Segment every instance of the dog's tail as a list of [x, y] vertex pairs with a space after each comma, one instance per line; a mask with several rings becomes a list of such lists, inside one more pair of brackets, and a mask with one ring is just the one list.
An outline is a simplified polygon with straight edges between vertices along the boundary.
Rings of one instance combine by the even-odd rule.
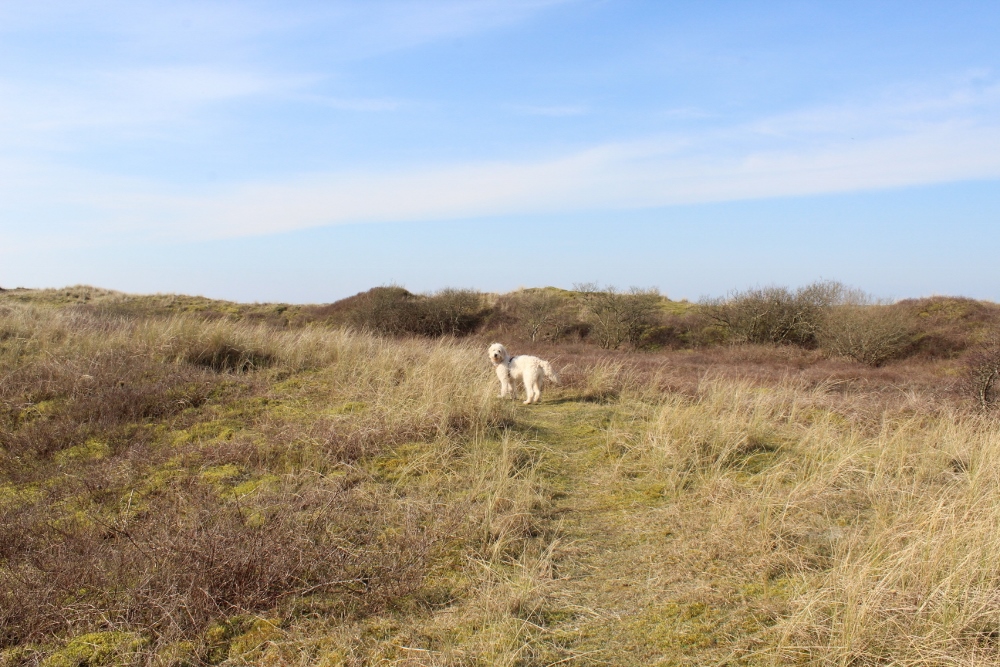
[[557, 375], [548, 361], [542, 360], [541, 359], [540, 364], [546, 378], [555, 384], [559, 385], [559, 379]]

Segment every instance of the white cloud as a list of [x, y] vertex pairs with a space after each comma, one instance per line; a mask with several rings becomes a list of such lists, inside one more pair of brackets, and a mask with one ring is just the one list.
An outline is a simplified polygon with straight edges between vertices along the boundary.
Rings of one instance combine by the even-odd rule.
[[[27, 82], [0, 80], [0, 147], [29, 146], [65, 150], [71, 141], [92, 144], [98, 136], [106, 142], [119, 133], [185, 120], [208, 105], [255, 96], [285, 94], [308, 82], [303, 77], [291, 78], [266, 77], [237, 69], [203, 66], [175, 66], [138, 68], [93, 72], [65, 72], [61, 81]], [[94, 136], [93, 130], [100, 130], [101, 134]]]
[[[381, 112], [399, 109], [407, 103], [390, 96], [315, 94], [316, 84], [334, 82], [346, 63], [443, 39], [482, 32], [521, 21], [548, 7], [578, 0], [393, 0], [247, 4], [212, 1], [164, 3], [147, 0], [99, 0], [20, 3], [0, 1], [0, 52], [0, 151], [9, 153], [12, 147], [46, 148], [62, 152], [79, 144], [113, 143], [118, 134], [193, 119], [209, 105], [256, 96], [279, 96], [287, 101], [310, 103], [342, 111]], [[284, 49], [289, 44], [308, 44], [309, 66], [289, 63]], [[52, 48], [32, 47], [26, 60], [23, 44], [36, 42]], [[94, 128], [103, 128], [107, 134], [91, 134]]]
[[995, 85], [923, 100], [912, 99], [885, 104], [807, 110], [684, 136], [657, 136], [629, 142], [610, 142], [546, 159], [500, 162], [487, 160], [457, 164], [419, 165], [387, 171], [314, 173], [267, 182], [249, 182], [208, 189], [183, 189], [140, 180], [14, 160], [0, 161], [0, 245], [23, 242], [37, 234], [80, 241], [118, 235], [175, 240], [215, 239], [268, 234], [342, 223], [425, 220], [603, 209], [608, 210], [878, 189], [965, 180], [1000, 178], [1000, 96]]
[[173, 232], [186, 236], [205, 232], [225, 237], [268, 233], [329, 224], [397, 220], [419, 220], [594, 209], [615, 209], [864, 190], [980, 178], [1000, 178], [1000, 127], [943, 126], [901, 136], [825, 146], [803, 152], [782, 150], [762, 151], [733, 156], [707, 156], [680, 152], [658, 140], [622, 145], [609, 145], [547, 161], [531, 163], [480, 163], [388, 174], [320, 174], [286, 185], [248, 185], [207, 197], [172, 203], [179, 213]]
[[909, 130], [931, 123], [938, 123], [969, 116], [987, 117], [1000, 109], [1000, 86], [995, 79], [978, 76], [971, 81], [961, 81], [944, 92], [921, 90], [892, 90], [885, 93], [882, 98], [861, 103], [803, 109], [768, 117], [750, 124], [749, 129], [765, 135], [802, 137], [807, 135], [855, 137], [859, 135], [866, 136]]
[[[1000, 125], [944, 123], [901, 135], [857, 141], [834, 142], [804, 150], [781, 148], [726, 154], [712, 144], [655, 139], [624, 144], [610, 144], [549, 160], [534, 162], [486, 162], [380, 173], [313, 174], [281, 183], [248, 183], [209, 193], [178, 193], [128, 179], [71, 178], [73, 185], [54, 195], [65, 207], [78, 211], [78, 222], [61, 226], [62, 234], [77, 238], [123, 234], [172, 240], [191, 240], [269, 234], [332, 224], [387, 221], [407, 221], [601, 209], [622, 209], [729, 200], [793, 196], [897, 187], [969, 179], [1000, 178]], [[2, 195], [9, 203], [25, 193], [24, 181]]]

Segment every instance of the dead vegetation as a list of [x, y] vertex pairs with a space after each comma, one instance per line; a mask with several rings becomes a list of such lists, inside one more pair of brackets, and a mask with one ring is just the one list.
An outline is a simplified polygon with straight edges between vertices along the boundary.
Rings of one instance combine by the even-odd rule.
[[[907, 321], [906, 350], [875, 363], [824, 347], [822, 316], [809, 343], [698, 344], [665, 345], [657, 352], [599, 348], [586, 336], [556, 334], [572, 323], [571, 295], [527, 292], [488, 306], [508, 314], [491, 325], [517, 330], [560, 369], [563, 383], [531, 410], [499, 400], [481, 345], [490, 332], [433, 338], [284, 322], [161, 310], [162, 296], [146, 315], [134, 299], [110, 293], [59, 303], [13, 291], [0, 295], [0, 665], [397, 664], [425, 665], [676, 664], [988, 664], [998, 660], [1000, 507], [995, 501], [998, 452], [992, 305], [936, 299], [890, 305], [836, 303], [823, 317], [845, 307], [899, 309]], [[558, 306], [552, 320], [531, 314], [537, 302]], [[716, 321], [698, 324], [724, 337]], [[99, 308], [102, 299], [127, 308]]]

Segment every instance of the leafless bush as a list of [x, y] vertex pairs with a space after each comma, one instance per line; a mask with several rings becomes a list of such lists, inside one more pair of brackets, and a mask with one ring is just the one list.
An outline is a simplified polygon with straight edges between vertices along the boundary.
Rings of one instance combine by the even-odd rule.
[[732, 294], [729, 298], [705, 302], [702, 311], [717, 323], [731, 341], [742, 343], [790, 343], [808, 347], [819, 346], [832, 355], [847, 357], [872, 366], [878, 366], [903, 354], [912, 342], [914, 327], [912, 318], [907, 310], [880, 303], [862, 291], [834, 281], [820, 281], [792, 291], [784, 287], [756, 288]]
[[1000, 377], [1000, 339], [994, 338], [969, 354], [965, 366], [965, 375], [963, 383], [968, 394], [974, 398], [980, 409], [985, 410], [996, 404], [997, 400], [997, 381]]
[[821, 348], [835, 355], [847, 357], [871, 366], [877, 367], [892, 359], [902, 356], [911, 343], [913, 328], [912, 321], [908, 314], [891, 306], [869, 305], [844, 305], [836, 308], [825, 321], [818, 337]]
[[734, 292], [725, 298], [705, 301], [702, 306], [703, 312], [718, 324], [732, 342], [761, 344], [766, 343], [789, 343], [809, 346], [815, 344], [817, 332], [826, 314], [833, 305], [849, 297], [851, 290], [834, 281], [820, 281], [792, 291], [785, 287], [775, 286], [749, 289], [742, 292]]
[[415, 331], [418, 327], [419, 313], [415, 302], [417, 297], [400, 286], [385, 286], [374, 288], [353, 298], [347, 321], [357, 328], [386, 335], [398, 335]]
[[375, 288], [351, 298], [343, 305], [347, 310], [346, 321], [357, 328], [385, 335], [399, 335], [412, 334], [428, 336], [465, 335], [473, 332], [480, 326], [487, 312], [483, 296], [479, 291], [447, 288], [430, 295], [414, 295], [398, 285]]
[[511, 328], [520, 336], [534, 342], [540, 340], [557, 340], [572, 330], [577, 321], [573, 312], [571, 299], [549, 290], [525, 290], [506, 295], [499, 301], [498, 308], [509, 320]]
[[595, 336], [599, 345], [605, 349], [618, 349], [624, 343], [635, 345], [640, 341], [644, 332], [656, 324], [661, 296], [656, 288], [642, 289], [634, 287], [623, 293], [612, 286], [601, 288], [595, 283], [587, 283], [574, 286], [576, 290], [581, 293], [584, 311], [591, 325], [591, 335]]
[[480, 292], [473, 290], [446, 288], [418, 302], [421, 324], [421, 333], [431, 336], [440, 336], [449, 335], [458, 336], [472, 333], [482, 322], [486, 313], [483, 296]]

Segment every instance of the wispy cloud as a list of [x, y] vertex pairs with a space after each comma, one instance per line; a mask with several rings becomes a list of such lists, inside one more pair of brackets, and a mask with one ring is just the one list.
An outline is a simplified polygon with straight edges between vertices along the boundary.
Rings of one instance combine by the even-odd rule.
[[321, 174], [284, 185], [254, 184], [183, 203], [171, 202], [179, 214], [173, 232], [184, 236], [208, 232], [223, 236], [270, 233], [320, 225], [355, 222], [473, 217], [507, 214], [646, 207], [728, 200], [792, 196], [885, 188], [976, 178], [1000, 178], [1000, 126], [947, 125], [931, 127], [905, 135], [811, 148], [804, 150], [762, 150], [739, 155], [700, 153], [680, 149], [674, 142], [659, 140], [602, 146], [552, 160], [529, 163], [480, 163], [386, 174]]
[[65, 80], [35, 82], [0, 80], [0, 149], [20, 147], [67, 149], [77, 143], [90, 145], [113, 143], [117, 135], [189, 119], [213, 105], [255, 97], [286, 95], [305, 84], [304, 77], [265, 77], [250, 71], [208, 66], [175, 66], [136, 68], [91, 72], [65, 72]]
[[985, 72], [971, 72], [960, 75], [948, 90], [940, 91], [909, 87], [892, 87], [877, 99], [854, 103], [801, 109], [770, 116], [748, 124], [748, 129], [759, 134], [778, 136], [841, 136], [847, 138], [901, 132], [936, 123], [971, 117], [988, 118], [995, 112], [1000, 111], [1000, 83]]
[[[351, 112], [395, 111], [408, 103], [390, 95], [369, 95], [337, 91], [338, 68], [365, 58], [412, 48], [437, 40], [469, 35], [516, 23], [550, 7], [579, 0], [440, 0], [429, 2], [344, 0], [325, 2], [232, 4], [228, 2], [183, 0], [168, 4], [147, 0], [52, 1], [43, 3], [0, 2], [0, 64], [0, 151], [16, 146], [67, 146], [67, 131], [105, 128], [109, 135], [91, 134], [81, 137], [89, 144], [114, 141], [117, 131], [133, 132], [140, 127], [187, 120], [215, 104], [255, 97], [269, 97]], [[312, 48], [310, 64], [272, 57], [303, 41]], [[37, 48], [34, 43], [51, 43], [53, 48]]]
[[[64, 207], [77, 211], [76, 223], [55, 226], [67, 238], [119, 234], [185, 240], [262, 235], [333, 224], [387, 221], [408, 221], [602, 209], [610, 210], [729, 200], [795, 196], [888, 188], [971, 179], [1000, 179], [1000, 120], [1000, 115], [981, 114], [915, 122], [907, 114], [873, 109], [874, 124], [892, 131], [877, 132], [852, 120], [836, 131], [837, 117], [856, 118], [854, 109], [812, 110], [691, 136], [664, 136], [602, 145], [540, 161], [477, 162], [362, 173], [353, 171], [311, 174], [279, 181], [237, 184], [211, 191], [178, 191], [135, 180], [79, 174], [55, 174], [38, 168], [0, 186], [0, 201], [31, 208], [32, 191], [45, 192], [44, 181], [56, 178], [69, 185], [53, 197]], [[972, 108], [993, 110], [995, 103], [993, 88], [981, 93]], [[825, 119], [814, 124], [789, 118]], [[0, 229], [13, 242], [14, 229]]]

